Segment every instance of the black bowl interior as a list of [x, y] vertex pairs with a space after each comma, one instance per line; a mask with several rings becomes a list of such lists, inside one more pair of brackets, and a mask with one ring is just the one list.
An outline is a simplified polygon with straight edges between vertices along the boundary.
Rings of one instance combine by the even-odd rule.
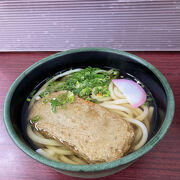
[[149, 89], [154, 99], [155, 111], [151, 125], [151, 129], [149, 139], [154, 135], [155, 135], [158, 130], [163, 122], [166, 112], [167, 104], [167, 100], [165, 92], [160, 82], [153, 73], [153, 72], [139, 62], [136, 61], [132, 58], [122, 55], [114, 53], [109, 52], [95, 51], [80, 52], [72, 53], [57, 57], [45, 62], [34, 68], [31, 72], [26, 75], [16, 89], [12, 98], [10, 105], [11, 109], [10, 110], [10, 114], [13, 125], [18, 135], [29, 145], [26, 138], [24, 134], [24, 127], [21, 122], [25, 120], [22, 115], [22, 111], [25, 102], [28, 96], [32, 91], [36, 87], [45, 79], [52, 76], [57, 73], [71, 68], [88, 67], [86, 66], [99, 67], [105, 69], [109, 68], [113, 68], [117, 69], [122, 73], [127, 73], [133, 76], [143, 83], [147, 89]]

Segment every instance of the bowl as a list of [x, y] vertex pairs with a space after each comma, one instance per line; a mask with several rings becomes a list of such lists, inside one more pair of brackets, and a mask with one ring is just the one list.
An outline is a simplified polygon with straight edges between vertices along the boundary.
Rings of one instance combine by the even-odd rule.
[[[155, 67], [146, 61], [132, 54], [113, 49], [99, 48], [81, 48], [58, 53], [55, 54], [41, 60], [31, 66], [27, 69], [15, 80], [8, 93], [4, 103], [4, 121], [8, 133], [16, 145], [25, 153], [37, 161], [53, 168], [58, 171], [64, 174], [77, 177], [90, 178], [101, 177], [113, 174], [127, 167], [136, 160], [152, 149], [164, 136], [168, 130], [172, 121], [174, 113], [174, 98], [173, 93], [166, 79]], [[106, 68], [110, 67], [117, 69], [121, 72], [125, 72], [134, 76], [144, 84], [151, 92], [156, 102], [157, 109], [156, 116], [151, 125], [151, 135], [147, 142], [143, 147], [136, 151], [117, 160], [110, 162], [98, 164], [84, 165], [73, 165], [52, 161], [40, 155], [34, 151], [26, 139], [23, 134], [23, 128], [21, 125], [21, 117], [23, 105], [27, 97], [34, 88], [45, 79], [61, 71], [72, 68], [86, 67], [88, 66]]]

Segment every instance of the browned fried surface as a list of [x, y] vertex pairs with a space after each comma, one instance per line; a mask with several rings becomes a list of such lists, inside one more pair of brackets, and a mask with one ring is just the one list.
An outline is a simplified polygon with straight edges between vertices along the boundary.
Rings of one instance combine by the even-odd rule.
[[[47, 132], [51, 137], [57, 138], [66, 145], [68, 146], [81, 157], [82, 157], [91, 163], [104, 162], [114, 160], [123, 156], [129, 149], [134, 139], [134, 131], [132, 126], [128, 122], [124, 120], [117, 114], [113, 113], [101, 106], [85, 100], [76, 96], [75, 101], [71, 104], [69, 104], [64, 108], [57, 107], [57, 112], [53, 113], [51, 109], [51, 104], [48, 102], [47, 104], [43, 104], [43, 98], [36, 102], [30, 111], [28, 119], [32, 119], [34, 116], [39, 115], [41, 119], [36, 123], [36, 127]], [[48, 99], [52, 99], [53, 97], [57, 97], [63, 92], [56, 92], [49, 95]]]

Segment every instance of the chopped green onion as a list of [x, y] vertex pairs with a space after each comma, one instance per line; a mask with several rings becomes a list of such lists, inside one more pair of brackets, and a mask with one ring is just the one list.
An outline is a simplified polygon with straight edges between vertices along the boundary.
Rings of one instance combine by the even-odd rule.
[[36, 123], [37, 122], [40, 120], [40, 116], [38, 115], [37, 115], [32, 118], [32, 122]]
[[45, 91], [40, 93], [40, 97], [46, 97], [50, 94], [49, 93], [48, 91]]
[[59, 101], [55, 98], [50, 100], [52, 112], [54, 112], [55, 114], [56, 110], [56, 106], [59, 106], [60, 105]]
[[72, 92], [68, 92], [67, 98], [69, 103], [75, 102], [74, 101], [75, 97], [73, 93]]
[[102, 70], [98, 68], [87, 67], [87, 68], [80, 70], [82, 71], [75, 72], [59, 80], [53, 81], [51, 81], [44, 92], [40, 94], [41, 98], [49, 94], [48, 93], [61, 91], [66, 90], [71, 92], [75, 95], [77, 95], [81, 97], [81, 98], [88, 99], [93, 102], [94, 101], [91, 97], [93, 92], [97, 95], [98, 94], [102, 96], [102, 97], [106, 97], [110, 96], [110, 93], [108, 89], [109, 84], [111, 80], [115, 79], [119, 76], [119, 72], [118, 71], [113, 69], [109, 70]]
[[36, 92], [36, 90], [33, 90], [30, 94], [29, 96], [32, 98]]
[[47, 78], [46, 81], [47, 82], [52, 78]]
[[49, 94], [49, 92], [44, 92], [44, 96], [48, 96]]
[[74, 102], [74, 100], [75, 98], [73, 93], [71, 92], [66, 92], [68, 93], [64, 93], [60, 95], [56, 98], [54, 98], [50, 100], [52, 112], [56, 113], [54, 112], [56, 112], [56, 107], [59, 106], [61, 108], [66, 107], [64, 106], [68, 103], [70, 103]]
[[141, 87], [144, 88], [145, 87], [144, 84], [141, 84]]
[[29, 98], [27, 98], [26, 101], [29, 102], [32, 100]]
[[147, 101], [151, 102], [149, 101], [152, 101], [152, 98], [150, 97], [148, 97], [147, 100]]
[[46, 100], [45, 98], [43, 101], [43, 104], [47, 104], [48, 102], [47, 98]]
[[143, 104], [146, 106], [148, 106], [152, 100], [152, 97], [151, 99], [150, 94], [147, 94], [147, 98], [145, 103]]

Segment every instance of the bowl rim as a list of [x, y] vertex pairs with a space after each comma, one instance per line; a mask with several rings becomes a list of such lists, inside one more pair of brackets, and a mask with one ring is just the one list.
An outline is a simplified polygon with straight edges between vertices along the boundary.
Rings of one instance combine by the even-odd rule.
[[[174, 96], [171, 88], [168, 82], [161, 72], [157, 69], [151, 64], [143, 59], [133, 54], [122, 51], [116, 49], [102, 48], [80, 48], [78, 49], [74, 49], [62, 52], [59, 52], [42, 59], [32, 65], [23, 72], [18, 77], [11, 86], [6, 96], [4, 103], [4, 107], [3, 116], [6, 129], [9, 135], [16, 145], [26, 154], [37, 161], [41, 163], [56, 169], [60, 170], [78, 172], [80, 171], [85, 172], [89, 172], [100, 171], [114, 168], [123, 165], [130, 163], [134, 161], [142, 156], [153, 148], [164, 136], [167, 132], [173, 119], [175, 107]], [[57, 162], [48, 159], [40, 155], [34, 151], [29, 147], [19, 138], [12, 125], [10, 117], [10, 103], [15, 90], [23, 78], [29, 74], [34, 68], [52, 59], [66, 55], [79, 52], [89, 52], [94, 51], [112, 53], [119, 54], [131, 58], [145, 66], [158, 78], [162, 85], [165, 91], [167, 98], [167, 108], [168, 110], [165, 117], [164, 121], [162, 125], [158, 131], [143, 147], [136, 151], [117, 160], [109, 162], [97, 164], [81, 165], [74, 165]]]

